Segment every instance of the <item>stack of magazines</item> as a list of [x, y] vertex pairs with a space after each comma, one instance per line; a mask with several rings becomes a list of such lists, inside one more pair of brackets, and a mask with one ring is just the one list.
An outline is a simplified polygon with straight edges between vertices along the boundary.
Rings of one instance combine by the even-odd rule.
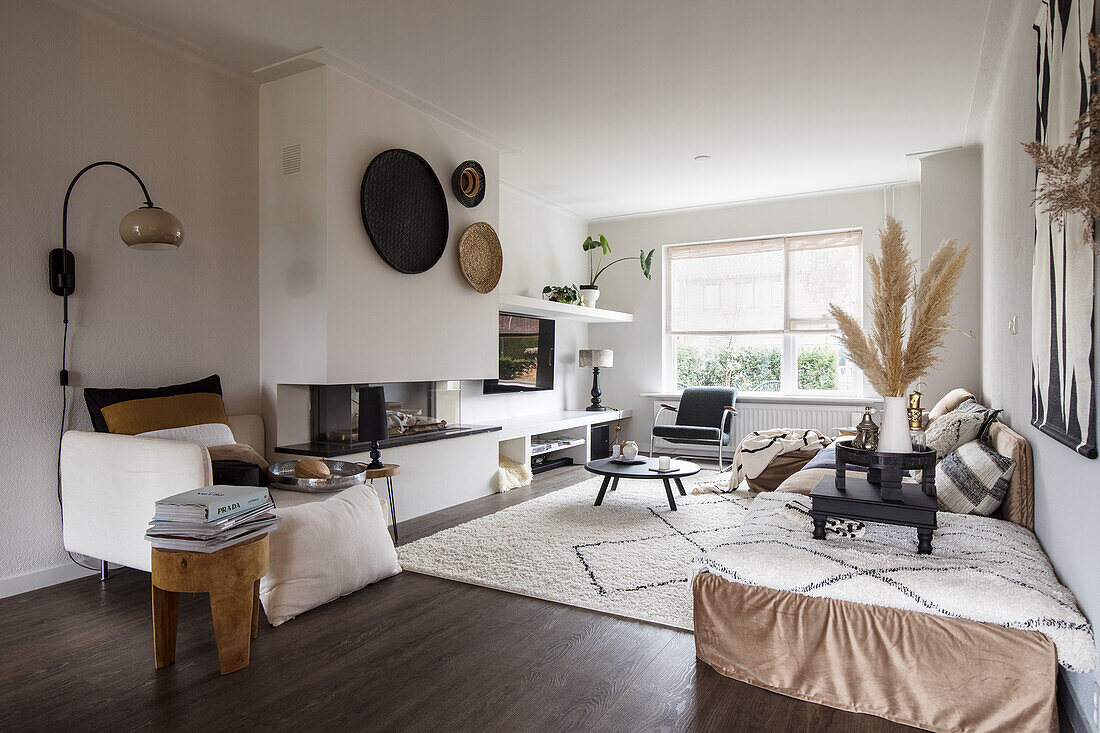
[[236, 486], [212, 486], [192, 490], [156, 501], [155, 514], [146, 533], [146, 538], [154, 548], [209, 553], [251, 540], [274, 529], [280, 518], [271, 512], [274, 506], [266, 487]]

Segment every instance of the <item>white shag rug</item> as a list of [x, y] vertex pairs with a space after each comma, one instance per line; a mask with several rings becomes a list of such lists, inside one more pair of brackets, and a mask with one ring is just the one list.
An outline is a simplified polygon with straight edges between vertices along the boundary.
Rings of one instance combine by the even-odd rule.
[[661, 480], [620, 480], [617, 491], [608, 491], [600, 507], [593, 506], [602, 478], [594, 478], [397, 547], [402, 569], [684, 629], [692, 630], [692, 560], [728, 539], [729, 531], [740, 524], [754, 497], [749, 491], [693, 494], [694, 487], [715, 480], [716, 473], [708, 471], [684, 483], [688, 496], [675, 495], [678, 511], [670, 511]]

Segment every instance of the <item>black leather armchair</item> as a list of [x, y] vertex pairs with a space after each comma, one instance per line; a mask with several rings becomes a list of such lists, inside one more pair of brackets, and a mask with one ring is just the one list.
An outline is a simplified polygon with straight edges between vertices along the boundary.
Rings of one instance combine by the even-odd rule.
[[[675, 444], [718, 445], [719, 470], [723, 472], [723, 449], [732, 443], [732, 418], [737, 412], [735, 405], [737, 390], [733, 388], [715, 387], [691, 387], [684, 390], [678, 406], [663, 404], [656, 414], [651, 432], [650, 455], [654, 454], [654, 438], [661, 438]], [[660, 416], [668, 410], [676, 413], [676, 424], [659, 424]]]

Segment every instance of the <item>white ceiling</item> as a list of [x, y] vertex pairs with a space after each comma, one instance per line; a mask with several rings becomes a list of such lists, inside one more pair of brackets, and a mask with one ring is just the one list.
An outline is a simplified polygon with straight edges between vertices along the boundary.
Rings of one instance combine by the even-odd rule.
[[502, 147], [502, 178], [521, 188], [592, 218], [904, 180], [907, 176], [905, 154], [964, 144], [992, 0], [310, 0], [73, 0], [244, 74], [320, 46], [381, 81], [448, 113]]

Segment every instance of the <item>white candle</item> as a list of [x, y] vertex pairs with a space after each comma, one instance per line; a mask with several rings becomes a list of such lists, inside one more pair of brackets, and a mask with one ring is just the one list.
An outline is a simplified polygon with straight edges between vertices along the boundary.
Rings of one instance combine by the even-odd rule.
[[669, 471], [671, 468], [671, 461], [670, 457], [666, 456], [659, 456], [659, 469], [663, 471]]

